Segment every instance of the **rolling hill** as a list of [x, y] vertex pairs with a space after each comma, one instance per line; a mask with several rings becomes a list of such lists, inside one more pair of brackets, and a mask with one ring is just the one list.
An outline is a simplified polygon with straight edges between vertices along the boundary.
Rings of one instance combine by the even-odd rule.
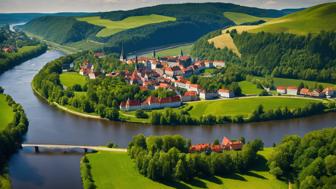
[[303, 35], [310, 33], [316, 34], [323, 30], [326, 31], [336, 31], [336, 3], [327, 3], [319, 5], [297, 12], [284, 16], [279, 18], [273, 19], [265, 23], [260, 25], [248, 26], [238, 26], [229, 28], [228, 30], [236, 29], [239, 32], [246, 31], [250, 32], [255, 33], [263, 31], [266, 32], [279, 33], [283, 32], [296, 34]]
[[272, 19], [273, 18], [261, 17], [253, 16], [248, 14], [235, 12], [225, 12], [224, 15], [226, 17], [234, 22], [234, 23], [238, 25], [246, 23], [256, 22], [261, 20], [264, 21], [268, 21]]
[[[285, 15], [283, 11], [254, 8], [225, 3], [186, 3], [184, 4], [168, 4], [142, 8], [126, 11], [117, 11], [98, 13], [94, 13], [90, 15], [95, 17], [80, 16], [60, 17], [52, 17], [48, 16], [35, 19], [23, 26], [23, 30], [42, 37], [47, 40], [63, 44], [73, 43], [80, 44], [84, 41], [83, 44], [88, 41], [95, 41], [100, 43], [104, 43], [104, 50], [111, 52], [119, 52], [121, 43], [124, 43], [125, 51], [130, 52], [151, 47], [190, 42], [197, 40], [198, 38], [211, 31], [222, 28], [235, 25], [233, 21], [224, 16], [224, 12], [235, 12], [242, 13], [257, 17], [266, 17], [275, 18]], [[133, 24], [134, 19], [138, 21], [140, 17], [143, 22], [146, 17], [146, 22]], [[154, 19], [152, 15], [156, 15]]]

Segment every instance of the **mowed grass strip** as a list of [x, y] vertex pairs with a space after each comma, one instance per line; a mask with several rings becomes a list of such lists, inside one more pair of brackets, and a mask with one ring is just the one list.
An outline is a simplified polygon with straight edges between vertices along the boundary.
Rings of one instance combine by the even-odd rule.
[[241, 55], [232, 38], [229, 33], [225, 33], [223, 32], [222, 34], [213, 38], [208, 40], [208, 41], [211, 45], [212, 42], [213, 44], [216, 48], [224, 49], [225, 47], [229, 49], [233, 52], [238, 56], [240, 57]]
[[249, 22], [255, 22], [261, 20], [268, 21], [272, 19], [272, 18], [261, 17], [253, 16], [248, 14], [235, 12], [224, 12], [224, 16], [232, 21], [236, 24], [238, 25]]
[[12, 107], [9, 106], [4, 95], [0, 94], [0, 131], [4, 130], [8, 125], [8, 124], [12, 122], [14, 117], [14, 113]]
[[[135, 188], [140, 189], [166, 189], [175, 188], [186, 189], [184, 188], [193, 189], [200, 189], [204, 188], [213, 189], [244, 189], [248, 188], [269, 189], [287, 189], [288, 185], [284, 182], [278, 180], [266, 170], [258, 171], [251, 171], [246, 174], [237, 174], [226, 177], [221, 177], [217, 176], [211, 179], [201, 179], [197, 178], [190, 182], [179, 182], [167, 183], [165, 184], [153, 181], [145, 177], [138, 172], [133, 161], [129, 157], [127, 153], [117, 152], [100, 152], [87, 155], [91, 166], [91, 173], [96, 186], [101, 189], [131, 189]], [[265, 165], [261, 165], [264, 169]]]
[[60, 75], [60, 80], [63, 85], [67, 87], [71, 87], [76, 84], [83, 86], [87, 83], [87, 78], [84, 76], [83, 76], [76, 72], [65, 72], [61, 74]]
[[275, 109], [281, 107], [287, 107], [291, 109], [302, 107], [305, 107], [307, 104], [316, 102], [321, 100], [299, 98], [279, 97], [245, 97], [247, 98], [233, 99], [216, 100], [210, 101], [201, 101], [188, 103], [188, 105], [193, 107], [189, 112], [192, 117], [198, 118], [204, 115], [208, 115], [210, 114], [216, 116], [238, 116], [236, 115], [248, 116], [255, 110], [256, 110], [259, 105], [263, 105], [264, 109], [267, 110]]
[[129, 29], [135, 28], [146, 25], [151, 24], [162, 23], [160, 22], [176, 21], [176, 18], [167, 16], [152, 14], [151, 15], [135, 16], [128, 17], [122, 20], [118, 21], [114, 21], [106, 19], [102, 19], [102, 18], [98, 16], [76, 18], [80, 21], [84, 21], [89, 23], [92, 24], [105, 27], [105, 28], [100, 31], [95, 35], [98, 37], [107, 37], [122, 31]]
[[[304, 83], [304, 85], [306, 85], [311, 88], [314, 88], [315, 86], [322, 85], [324, 87], [336, 87], [336, 85], [332, 83], [328, 83], [313, 81], [304, 80], [298, 79], [280, 78], [275, 77], [271, 79], [273, 79], [275, 87], [276, 86], [286, 86], [284, 87], [293, 86], [298, 86], [301, 84], [299, 83]], [[254, 78], [260, 79], [264, 79], [261, 77], [254, 76]]]

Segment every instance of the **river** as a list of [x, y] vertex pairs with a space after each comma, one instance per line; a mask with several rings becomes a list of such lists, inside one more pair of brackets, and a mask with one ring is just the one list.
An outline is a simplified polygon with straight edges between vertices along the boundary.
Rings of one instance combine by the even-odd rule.
[[[261, 138], [267, 146], [271, 146], [274, 142], [278, 142], [284, 135], [293, 134], [303, 135], [310, 131], [323, 128], [336, 126], [336, 113], [330, 113], [304, 118], [280, 121], [273, 121], [256, 123], [236, 124], [228, 124], [220, 126], [156, 126], [126, 123], [114, 122], [84, 118], [67, 113], [50, 106], [45, 102], [34, 94], [31, 88], [31, 81], [33, 77], [46, 63], [63, 55], [60, 51], [49, 51], [38, 57], [30, 60], [6, 72], [0, 76], [0, 86], [4, 87], [6, 93], [11, 95], [18, 103], [22, 104], [27, 114], [30, 124], [28, 132], [26, 136], [26, 143], [65, 144], [103, 145], [110, 141], [117, 143], [120, 147], [126, 147], [132, 136], [141, 133], [148, 135], [179, 134], [192, 139], [193, 143], [211, 142], [215, 139], [221, 139], [224, 135], [233, 138], [243, 136], [248, 140], [257, 138]], [[11, 159], [9, 165], [9, 169], [14, 189], [56, 189], [60, 188], [64, 189], [69, 188], [73, 189], [82, 188], [81, 183], [79, 169], [79, 161], [82, 154], [76, 153], [70, 153], [66, 154], [58, 153], [45, 153], [35, 154], [28, 149], [15, 154]]]

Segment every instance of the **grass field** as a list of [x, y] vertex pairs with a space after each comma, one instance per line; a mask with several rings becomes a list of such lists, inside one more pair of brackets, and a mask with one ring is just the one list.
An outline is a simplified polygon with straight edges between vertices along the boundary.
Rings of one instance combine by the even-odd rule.
[[[330, 83], [318, 82], [314, 81], [310, 81], [297, 79], [279, 78], [273, 78], [274, 84], [276, 86], [286, 86], [284, 87], [291, 86], [299, 86], [301, 82], [308, 86], [309, 88], [313, 88], [317, 85], [322, 85], [324, 87], [336, 87], [336, 84]], [[262, 78], [260, 77], [254, 77], [257, 78]]]
[[1, 131], [7, 127], [9, 123], [11, 123], [13, 121], [14, 115], [13, 109], [8, 105], [6, 99], [4, 95], [0, 94], [0, 131]]
[[227, 48], [231, 50], [240, 57], [241, 55], [232, 38], [229, 33], [222, 33], [222, 34], [213, 38], [208, 40], [209, 43], [213, 43], [216, 48], [218, 48], [222, 49], [226, 47]]
[[265, 110], [275, 109], [279, 107], [287, 107], [290, 109], [302, 107], [310, 103], [316, 102], [318, 100], [312, 99], [295, 98], [277, 97], [250, 97], [252, 98], [233, 99], [221, 100], [205, 101], [191, 102], [187, 104], [194, 107], [189, 112], [192, 117], [198, 118], [204, 115], [211, 114], [217, 116], [221, 115], [224, 116], [235, 116], [240, 115], [247, 116], [251, 114], [259, 105], [263, 105]]
[[80, 41], [72, 43], [67, 43], [67, 45], [68, 47], [75, 48], [79, 50], [85, 50], [98, 49], [104, 47], [104, 45], [105, 44], [101, 43], [95, 41], [89, 40], [84, 40]]
[[325, 3], [327, 4], [318, 5], [295, 13], [284, 16], [279, 18], [273, 19], [263, 24], [254, 26], [236, 26], [226, 29], [229, 30], [235, 29], [239, 32], [246, 31], [255, 33], [261, 31], [278, 33], [283, 32], [296, 34], [303, 35], [310, 33], [316, 34], [323, 30], [326, 31], [336, 31], [336, 13], [335, 15], [336, 7], [336, 3]]
[[106, 19], [103, 19], [98, 16], [77, 18], [78, 20], [88, 22], [88, 23], [96, 25], [105, 27], [105, 28], [98, 32], [96, 36], [99, 37], [107, 37], [122, 31], [129, 29], [135, 28], [146, 25], [170, 21], [176, 21], [176, 18], [172, 17], [165, 16], [153, 14], [152, 15], [136, 16], [132, 16], [119, 21], [114, 21]]
[[[209, 179], [197, 178], [190, 182], [180, 182], [164, 183], [155, 182], [139, 174], [135, 167], [135, 165], [126, 153], [118, 152], [99, 152], [94, 154], [88, 154], [87, 156], [90, 162], [91, 168], [91, 173], [96, 186], [101, 189], [115, 189], [119, 188], [126, 189], [131, 189], [135, 188], [140, 189], [169, 189], [173, 188], [188, 189], [199, 189], [203, 188], [216, 189], [244, 189], [248, 188], [267, 189], [288, 189], [288, 184], [278, 180], [268, 172], [264, 161], [256, 167], [256, 170], [251, 171], [246, 174], [236, 174], [226, 178], [217, 176]], [[270, 153], [272, 149], [265, 149], [265, 151], [260, 152], [261, 155]]]
[[232, 12], [224, 12], [224, 16], [229, 19], [233, 21], [234, 23], [238, 25], [249, 22], [255, 22], [261, 20], [268, 21], [272, 19], [273, 18], [258, 17], [250, 15], [244, 13]]
[[[190, 52], [192, 48], [193, 44], [189, 44], [187, 45], [183, 45], [172, 48], [167, 49], [158, 51], [157, 50], [156, 54], [158, 57], [171, 56], [179, 56], [182, 49], [184, 55], [190, 55]], [[142, 56], [148, 57], [152, 57], [153, 55], [152, 53], [148, 53]]]
[[82, 86], [87, 82], [87, 78], [84, 76], [83, 76], [76, 72], [67, 72], [60, 74], [60, 80], [63, 85], [67, 87], [71, 87], [76, 84], [78, 84]]
[[259, 93], [263, 90], [262, 89], [257, 88], [257, 86], [251, 82], [249, 81], [241, 81], [240, 83], [239, 81], [239, 85], [241, 89], [243, 94], [248, 95], [256, 95], [261, 94]]

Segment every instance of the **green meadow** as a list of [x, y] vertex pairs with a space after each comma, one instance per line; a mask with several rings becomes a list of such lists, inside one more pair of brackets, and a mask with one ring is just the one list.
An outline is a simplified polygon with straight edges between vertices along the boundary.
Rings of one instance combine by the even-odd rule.
[[66, 72], [61, 74], [60, 75], [60, 80], [63, 85], [67, 87], [71, 87], [76, 84], [78, 84], [82, 86], [86, 84], [87, 80], [88, 79], [84, 76], [83, 76], [76, 72]]
[[243, 94], [248, 95], [257, 95], [261, 93], [262, 91], [262, 89], [257, 88], [257, 86], [251, 82], [249, 81], [243, 81], [239, 82], [239, 85], [241, 89]]
[[121, 188], [126, 189], [131, 189], [135, 188], [140, 189], [170, 189], [174, 188], [183, 189], [200, 189], [204, 188], [213, 189], [244, 189], [248, 188], [269, 189], [287, 189], [288, 185], [284, 182], [278, 180], [272, 175], [268, 171], [266, 164], [266, 160], [271, 152], [273, 148], [267, 148], [259, 153], [259, 154], [263, 156], [253, 170], [248, 172], [245, 174], [237, 174], [226, 176], [227, 177], [218, 176], [211, 178], [197, 178], [189, 182], [172, 182], [162, 183], [150, 180], [139, 173], [136, 169], [135, 165], [126, 153], [120, 152], [100, 152], [92, 154], [88, 154], [87, 157], [89, 160], [91, 168], [91, 173], [96, 187], [102, 189], [117, 189]]
[[209, 114], [217, 116], [234, 116], [241, 115], [246, 117], [250, 115], [254, 110], [256, 110], [259, 105], [263, 105], [264, 109], [267, 110], [275, 109], [281, 107], [287, 107], [291, 109], [303, 107], [310, 103], [313, 103], [321, 100], [313, 99], [296, 98], [280, 97], [250, 97], [252, 98], [247, 97], [247, 98], [236, 99], [232, 99], [205, 101], [191, 102], [186, 105], [193, 107], [189, 112], [192, 117], [198, 118], [203, 115], [207, 115]]
[[233, 12], [224, 12], [224, 16], [229, 19], [233, 21], [235, 24], [239, 25], [245, 23], [251, 22], [255, 22], [261, 20], [268, 21], [272, 19], [273, 18], [258, 17], [243, 13]]
[[[319, 85], [322, 85], [324, 87], [335, 87], [336, 85], [332, 83], [328, 83], [313, 81], [304, 80], [298, 79], [280, 78], [274, 77], [273, 79], [275, 87], [276, 86], [286, 86], [284, 87], [293, 86], [299, 86], [301, 82], [302, 83], [306, 86], [306, 84], [309, 88], [313, 88]], [[253, 78], [257, 78], [262, 79], [262, 77], [258, 77], [256, 76]]]
[[[192, 48], [193, 44], [189, 44], [187, 45], [183, 45], [172, 48], [161, 50], [160, 50], [156, 52], [156, 56], [160, 57], [169, 56], [179, 56], [182, 50], [184, 55], [190, 55], [190, 52]], [[148, 53], [142, 56], [148, 57], [152, 57], [153, 55], [153, 53]]]
[[155, 24], [163, 22], [174, 21], [176, 21], [176, 18], [172, 17], [165, 16], [153, 14], [149, 15], [139, 16], [131, 16], [119, 21], [114, 21], [106, 19], [102, 19], [102, 18], [98, 16], [88, 17], [84, 17], [76, 18], [80, 21], [84, 21], [89, 23], [92, 24], [105, 27], [105, 28], [98, 32], [96, 36], [99, 37], [107, 37], [117, 33], [125, 30], [139, 27], [150, 24]]
[[13, 109], [9, 106], [4, 95], [0, 94], [0, 131], [6, 128], [10, 122], [11, 123], [13, 121], [14, 115]]

